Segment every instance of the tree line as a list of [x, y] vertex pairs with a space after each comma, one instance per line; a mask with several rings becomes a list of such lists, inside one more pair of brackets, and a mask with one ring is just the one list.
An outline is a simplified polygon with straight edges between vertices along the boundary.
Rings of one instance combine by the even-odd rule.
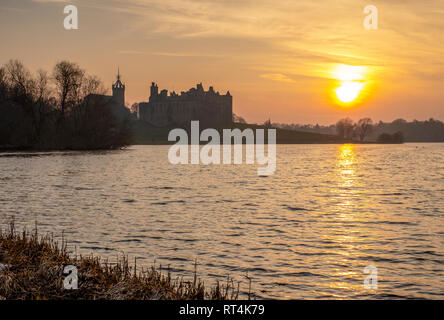
[[[336, 123], [336, 132], [339, 137], [349, 140], [353, 140], [357, 139], [362, 143], [369, 135], [375, 131], [375, 127], [371, 118], [363, 118], [355, 123], [349, 118], [345, 118], [340, 120]], [[391, 134], [384, 132], [378, 135], [375, 142], [382, 143], [404, 143], [404, 134], [400, 131], [394, 132], [396, 133]]]
[[384, 121], [375, 122], [369, 118], [364, 118], [356, 122], [349, 118], [345, 118], [338, 121], [337, 123], [329, 125], [309, 124], [294, 124], [273, 123], [274, 127], [292, 130], [311, 132], [334, 135], [338, 135], [346, 139], [352, 140], [386, 142], [401, 142], [402, 140], [408, 142], [444, 142], [444, 122], [432, 118], [422, 121], [415, 120], [411, 121], [407, 121], [403, 119], [398, 119], [391, 122], [382, 122]]
[[0, 148], [5, 149], [74, 150], [107, 149], [119, 148], [129, 144], [131, 137], [128, 121], [120, 121], [113, 113], [104, 99], [87, 99], [91, 95], [104, 94], [106, 90], [100, 80], [95, 76], [89, 75], [75, 63], [67, 61], [61, 61], [56, 64], [51, 73], [39, 69], [34, 75], [19, 60], [10, 60], [0, 68]]

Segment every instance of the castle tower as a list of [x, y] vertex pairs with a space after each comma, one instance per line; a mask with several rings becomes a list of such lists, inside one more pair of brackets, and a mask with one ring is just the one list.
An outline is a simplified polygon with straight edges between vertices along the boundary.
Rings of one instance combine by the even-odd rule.
[[118, 103], [122, 105], [125, 105], [125, 85], [121, 82], [120, 77], [120, 70], [118, 69], [117, 79], [115, 83], [112, 86], [112, 95], [114, 100]]
[[158, 88], [157, 83], [156, 85], [153, 81], [150, 88], [150, 94], [149, 101], [154, 101], [158, 95]]

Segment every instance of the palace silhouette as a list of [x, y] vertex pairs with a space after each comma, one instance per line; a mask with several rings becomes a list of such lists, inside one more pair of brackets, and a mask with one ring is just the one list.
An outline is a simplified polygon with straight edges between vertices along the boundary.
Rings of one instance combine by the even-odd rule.
[[[197, 86], [179, 94], [173, 91], [168, 95], [168, 90], [164, 89], [159, 92], [158, 84], [152, 82], [150, 89], [150, 95], [148, 101], [139, 103], [137, 118], [157, 127], [177, 126], [178, 127], [189, 127], [191, 120], [198, 120], [201, 128], [214, 128], [231, 126], [232, 122], [232, 96], [228, 90], [225, 95], [215, 91], [213, 87], [209, 87], [208, 91], [204, 90], [202, 83], [197, 84]], [[112, 84], [112, 96], [102, 96], [109, 99], [109, 103], [125, 106], [125, 90], [126, 86], [121, 81], [120, 71], [118, 71], [116, 82]]]

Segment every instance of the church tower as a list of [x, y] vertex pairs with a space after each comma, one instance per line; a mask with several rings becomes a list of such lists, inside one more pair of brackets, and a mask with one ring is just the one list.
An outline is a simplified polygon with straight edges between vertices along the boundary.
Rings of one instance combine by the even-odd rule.
[[115, 83], [112, 86], [112, 95], [114, 100], [118, 103], [122, 105], [125, 105], [125, 85], [121, 82], [120, 77], [120, 70], [118, 69], [117, 79]]

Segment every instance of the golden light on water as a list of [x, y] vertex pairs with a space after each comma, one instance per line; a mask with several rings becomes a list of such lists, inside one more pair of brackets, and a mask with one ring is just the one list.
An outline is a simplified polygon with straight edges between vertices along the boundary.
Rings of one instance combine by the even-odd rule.
[[350, 174], [353, 169], [352, 169], [351, 165], [355, 163], [354, 145], [350, 144], [344, 144], [339, 147], [339, 156], [338, 163], [341, 169], [342, 174]]
[[[340, 264], [347, 267], [334, 267], [329, 274], [332, 280], [318, 283], [319, 286], [325, 287], [325, 292], [330, 292], [332, 289], [338, 292], [363, 292], [362, 277], [358, 270], [362, 267], [356, 263], [356, 259], [365, 244], [365, 240], [361, 239], [359, 235], [366, 232], [358, 227], [351, 228], [350, 226], [357, 218], [355, 211], [358, 202], [356, 198], [357, 188], [360, 183], [356, 173], [358, 161], [356, 151], [356, 146], [352, 144], [345, 144], [338, 146], [337, 153], [335, 176], [335, 181], [332, 193], [336, 195], [335, 222], [340, 226], [342, 232], [333, 231], [323, 234], [323, 239], [335, 243], [337, 247], [330, 252], [338, 257], [331, 263]], [[344, 297], [342, 293], [337, 293], [334, 298], [339, 299]]]
[[353, 207], [356, 205], [355, 200], [357, 190], [356, 189], [357, 185], [359, 182], [356, 178], [356, 166], [357, 162], [355, 154], [355, 146], [351, 144], [344, 144], [339, 147], [338, 152], [337, 166], [338, 168], [337, 175], [338, 183], [336, 193], [338, 194], [337, 211], [341, 218], [346, 220], [353, 217]]

